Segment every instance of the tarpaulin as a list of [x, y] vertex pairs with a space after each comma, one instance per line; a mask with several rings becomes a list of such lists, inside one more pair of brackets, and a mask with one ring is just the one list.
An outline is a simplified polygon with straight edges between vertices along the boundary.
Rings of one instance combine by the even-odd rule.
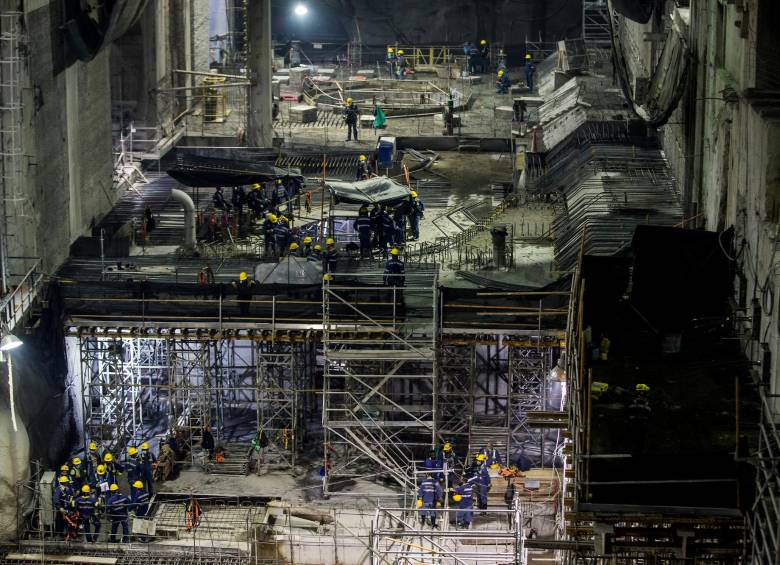
[[410, 198], [410, 190], [406, 186], [386, 177], [377, 177], [363, 181], [347, 182], [327, 182], [326, 185], [337, 202], [352, 204], [382, 204], [393, 205]]

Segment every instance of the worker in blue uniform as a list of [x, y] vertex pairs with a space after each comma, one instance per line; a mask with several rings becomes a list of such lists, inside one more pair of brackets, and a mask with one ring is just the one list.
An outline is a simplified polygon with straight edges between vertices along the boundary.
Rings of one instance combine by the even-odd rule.
[[396, 243], [397, 228], [393, 216], [395, 210], [391, 207], [386, 207], [382, 213], [381, 217], [382, 227], [382, 241], [385, 247], [383, 253], [386, 253], [386, 246], [393, 247]]
[[479, 453], [484, 454], [486, 457], [485, 463], [487, 466], [491, 466], [495, 464], [503, 465], [503, 461], [500, 452], [493, 444], [491, 440], [489, 440]]
[[274, 226], [275, 253], [277, 256], [285, 253], [289, 246], [291, 234], [288, 224], [288, 219], [284, 216], [280, 216]]
[[487, 498], [491, 483], [491, 479], [489, 473], [489, 468], [486, 462], [486, 456], [481, 453], [477, 455], [477, 461], [480, 463], [477, 470], [477, 479], [479, 508], [483, 510], [487, 510]]
[[326, 248], [323, 254], [323, 271], [327, 273], [333, 273], [336, 271], [338, 260], [338, 252], [335, 246], [335, 240], [329, 237], [326, 241]]
[[384, 272], [384, 282], [385, 286], [402, 287], [405, 285], [405, 266], [403, 262], [400, 258], [400, 251], [396, 248], [392, 248], [390, 252], [390, 259], [385, 263]]
[[418, 488], [418, 497], [417, 506], [421, 509], [420, 518], [424, 525], [428, 518], [431, 526], [436, 529], [436, 505], [441, 502], [442, 490], [440, 484], [433, 478], [431, 474], [427, 474], [425, 478], [420, 484]]
[[[98, 513], [98, 502], [91, 492], [91, 488], [88, 484], [81, 487], [81, 494], [75, 499], [74, 504], [79, 513], [79, 517], [84, 533], [86, 542], [95, 543], [98, 539], [101, 527], [101, 523]], [[91, 530], [91, 526], [94, 527], [94, 534]]]
[[370, 179], [373, 175], [373, 169], [370, 163], [365, 155], [360, 155], [356, 172], [356, 179], [357, 181]]
[[[144, 489], [144, 485], [139, 479], [132, 484], [131, 507], [136, 517], [141, 518], [146, 517], [149, 511], [150, 501], [149, 493]], [[145, 542], [149, 540], [144, 536], [139, 536], [140, 541]]]
[[533, 90], [534, 86], [533, 87], [534, 76], [536, 68], [531, 54], [527, 53], [525, 56], [525, 70], [526, 84], [531, 91]]
[[52, 496], [53, 507], [55, 511], [55, 533], [64, 535], [66, 530], [66, 516], [73, 510], [73, 492], [70, 486], [70, 480], [68, 476], [60, 476], [58, 480], [58, 484], [55, 489]]
[[369, 216], [367, 207], [360, 207], [359, 214], [353, 225], [354, 229], [358, 234], [360, 245], [360, 258], [373, 258], [371, 246], [371, 235], [373, 222]]
[[119, 491], [119, 487], [115, 482], [109, 486], [110, 494], [106, 502], [106, 515], [111, 524], [110, 536], [109, 540], [113, 543], [117, 541], [117, 531], [121, 526], [122, 532], [121, 543], [129, 543], [129, 533], [128, 518], [131, 502], [129, 497], [125, 494]]
[[424, 212], [425, 208], [424, 203], [419, 199], [417, 191], [411, 191], [411, 199], [409, 205], [410, 210], [409, 214], [412, 236], [411, 240], [418, 240], [420, 235], [419, 229], [420, 221], [424, 216]]
[[127, 479], [130, 484], [137, 480], [141, 479], [141, 475], [140, 462], [138, 458], [138, 450], [134, 447], [129, 447], [127, 451], [128, 455], [127, 461], [125, 467], [128, 475]]
[[473, 483], [464, 481], [454, 489], [454, 500], [458, 505], [458, 511], [456, 514], [456, 523], [457, 527], [466, 528], [470, 528], [473, 518]]
[[150, 496], [154, 495], [153, 475], [154, 467], [157, 461], [156, 457], [150, 449], [149, 443], [145, 442], [141, 444], [141, 452], [139, 456], [139, 460], [142, 480], [144, 483], [147, 491], [149, 492]]
[[496, 87], [496, 93], [503, 94], [508, 93], [511, 85], [510, 79], [504, 69], [500, 69], [497, 74]]

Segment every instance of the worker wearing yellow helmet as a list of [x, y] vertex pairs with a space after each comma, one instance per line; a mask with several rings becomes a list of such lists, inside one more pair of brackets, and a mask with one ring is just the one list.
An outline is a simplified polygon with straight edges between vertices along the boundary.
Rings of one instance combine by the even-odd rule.
[[458, 511], [456, 513], [456, 526], [460, 528], [470, 528], [473, 518], [473, 483], [469, 481], [464, 480], [453, 489], [453, 502], [457, 504]]
[[509, 77], [503, 69], [500, 69], [497, 74], [496, 87], [496, 93], [503, 94], [508, 93], [511, 86], [511, 83]]
[[[150, 495], [154, 495], [153, 476], [153, 472], [157, 461], [156, 457], [150, 448], [150, 445], [146, 442], [144, 442], [140, 445], [141, 451], [138, 458], [139, 464], [139, 476], [144, 483]], [[245, 279], [245, 283], [251, 288], [254, 282]], [[239, 300], [243, 294], [239, 292]]]
[[478, 452], [486, 457], [482, 460], [489, 466], [490, 466], [496, 463], [500, 465], [503, 461], [499, 450], [493, 444], [492, 440], [488, 440], [485, 446]]
[[66, 518], [72, 511], [72, 505], [74, 492], [70, 484], [70, 478], [66, 475], [61, 475], [58, 479], [58, 483], [55, 488], [52, 497], [53, 506], [56, 513], [55, 518], [55, 532], [64, 534], [66, 530]]
[[[405, 286], [405, 264], [400, 258], [400, 251], [397, 247], [393, 247], [390, 251], [390, 257], [385, 264], [384, 269], [384, 275], [383, 279], [386, 286], [395, 287], [401, 287]], [[401, 302], [403, 302], [403, 295], [400, 290], [396, 292]]]
[[358, 164], [356, 174], [356, 180], [367, 180], [373, 176], [373, 170], [371, 164], [367, 159], [366, 155], [361, 154], [358, 159]]
[[322, 256], [324, 272], [333, 273], [337, 270], [338, 256], [338, 252], [335, 246], [335, 240], [332, 238], [326, 238], [326, 248]]
[[241, 272], [239, 276], [239, 281], [231, 284], [236, 291], [239, 310], [239, 314], [243, 317], [249, 316], [251, 303], [255, 281], [250, 279], [246, 272]]
[[78, 457], [72, 458], [68, 474], [72, 487], [77, 490], [83, 485], [87, 478], [87, 472], [82, 464], [82, 460]]
[[358, 131], [357, 126], [359, 119], [359, 111], [353, 103], [352, 98], [346, 98], [346, 106], [344, 110], [344, 117], [348, 130], [348, 136], [346, 141], [351, 141], [353, 136], [355, 141], [358, 141]]
[[322, 246], [319, 244], [315, 244], [307, 257], [307, 261], [315, 263], [322, 263]]
[[[75, 498], [73, 505], [79, 514], [79, 520], [84, 532], [85, 537], [85, 541], [93, 543], [97, 541], [100, 532], [101, 524], [100, 518], [98, 514], [98, 501], [95, 495], [92, 494], [92, 490], [90, 486], [85, 484], [80, 489], [81, 494]], [[91, 526], [94, 527], [94, 534], [91, 530]]]
[[294, 241], [290, 243], [288, 250], [288, 256], [293, 257], [298, 257], [300, 253], [300, 247], [298, 243]]
[[280, 215], [277, 222], [274, 224], [273, 229], [274, 253], [277, 258], [285, 255], [288, 251], [291, 240], [291, 233], [287, 217], [283, 215]]
[[420, 236], [420, 220], [424, 218], [425, 207], [423, 201], [418, 197], [418, 193], [415, 191], [411, 191], [410, 195], [409, 210], [408, 216], [409, 216], [411, 231], [410, 241], [418, 240]]
[[[144, 517], [149, 513], [150, 494], [145, 490], [143, 481], [137, 480], [131, 484], [131, 504], [137, 517]], [[141, 541], [145, 541], [142, 537]]]
[[[109, 485], [109, 496], [105, 504], [106, 510], [106, 514], [111, 523], [111, 534], [109, 540], [112, 543], [119, 541], [125, 543], [129, 543], [129, 529], [128, 524], [129, 516], [128, 511], [132, 504], [130, 497], [120, 491], [119, 487], [115, 482]], [[121, 526], [122, 532], [122, 538], [118, 539], [117, 532]]]
[[532, 91], [534, 87], [534, 83], [535, 65], [532, 55], [530, 53], [526, 53], [525, 58], [525, 72], [526, 84], [528, 89]]
[[395, 73], [395, 77], [399, 80], [403, 80], [406, 70], [406, 61], [405, 54], [403, 49], [398, 49], [397, 52]]
[[388, 71], [390, 77], [393, 77], [394, 73], [394, 68], [397, 58], [395, 53], [395, 49], [392, 47], [387, 47], [386, 63]]
[[330, 273], [325, 273], [323, 276], [323, 281], [327, 283], [328, 282], [332, 281], [334, 278]]
[[480, 42], [480, 48], [479, 52], [481, 72], [486, 73], [488, 69], [490, 62], [490, 54], [491, 50], [487, 40], [483, 39]]

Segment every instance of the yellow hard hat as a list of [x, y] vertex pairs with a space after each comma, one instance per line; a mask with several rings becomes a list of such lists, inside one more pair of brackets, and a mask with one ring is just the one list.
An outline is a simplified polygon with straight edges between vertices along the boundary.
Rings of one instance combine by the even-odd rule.
[[105, 474], [106, 470], [105, 465], [98, 465], [96, 470], [98, 475], [99, 473], [100, 475]]
[[526, 53], [525, 58], [526, 60], [530, 60], [532, 59], [532, 55], [530, 53]]
[[294, 242], [292, 242], [289, 247], [290, 250], [297, 250], [299, 247], [298, 243]]
[[493, 470], [497, 470], [501, 467], [500, 466], [498, 463], [494, 463], [490, 465], [490, 468]]
[[276, 183], [277, 185], [281, 185], [282, 183], [282, 179], [276, 179]]
[[316, 244], [314, 247], [314, 250], [317, 251], [322, 251], [322, 246], [320, 244]]
[[88, 445], [90, 451], [95, 451], [97, 450], [97, 446], [96, 443], [92, 442]]
[[418, 193], [415, 191], [411, 191], [411, 196], [412, 198], [416, 198], [418, 197]]
[[81, 461], [79, 457], [74, 457], [72, 460], [72, 464], [75, 465], [80, 465], [81, 463]]
[[270, 222], [275, 223], [279, 222], [278, 221], [278, 217], [277, 216], [273, 214], [269, 214], [268, 218]]
[[399, 254], [399, 250], [396, 248], [392, 248], [390, 252], [392, 256], [398, 256]]
[[132, 447], [128, 448], [128, 455], [133, 456], [135, 456], [138, 452], [136, 448], [135, 447]]
[[647, 392], [651, 391], [649, 386], [645, 384], [640, 383], [636, 385], [635, 390], [638, 392]]
[[419, 498], [416, 500], [416, 504], [417, 508], [421, 508], [423, 504], [423, 500]]
[[451, 451], [452, 449], [452, 444], [449, 442], [445, 442], [443, 446], [443, 451]]
[[111, 453], [106, 453], [104, 456], [104, 461], [107, 462], [111, 462], [113, 461], [113, 457]]
[[278, 218], [280, 222], [286, 223], [290, 220], [285, 216], [283, 215]]
[[69, 468], [67, 464], [63, 464], [60, 468], [60, 471], [62, 472], [66, 472], [70, 469]]
[[399, 49], [397, 53], [400, 55], [403, 55], [404, 54], [404, 50], [400, 49]]
[[118, 491], [119, 490], [119, 486], [116, 484], [114, 483], [110, 485], [109, 490], [112, 492]]
[[326, 241], [326, 245], [333, 245], [335, 244], [335, 240], [331, 238], [327, 238]]
[[333, 280], [333, 276], [331, 274], [327, 273], [323, 276], [323, 280], [325, 281], [329, 281]]
[[81, 488], [81, 492], [86, 494], [90, 493], [91, 489], [89, 485], [83, 485]]
[[58, 480], [60, 484], [66, 484], [70, 482], [68, 477], [66, 476], [60, 476]]
[[458, 494], [454, 494], [453, 497], [452, 496], [454, 502], [460, 502], [462, 499], [462, 495]]
[[247, 280], [248, 276], [246, 272], [241, 272], [239, 276], [239, 280], [242, 281], [243, 281]]
[[482, 462], [480, 461], [485, 461], [487, 457], [486, 456], [485, 454], [481, 453], [480, 453], [476, 455], [476, 460]]
[[394, 52], [394, 48], [392, 47], [388, 47], [387, 50], [388, 53], [390, 53]]
[[347, 105], [351, 105], [353, 103], [353, 99], [352, 98], [348, 98], [347, 97], [346, 102]]
[[136, 480], [132, 485], [133, 488], [140, 489], [144, 487], [144, 485], [140, 480]]
[[505, 76], [504, 75], [504, 71], [503, 70], [499, 70], [498, 72], [498, 76], [501, 77]]
[[362, 162], [367, 160], [366, 156], [364, 155], [360, 155], [358, 160]]
[[306, 244], [311, 244], [313, 240], [312, 237], [308, 236], [306, 236], [305, 238], [304, 236], [303, 243]]
[[261, 184], [259, 183], [254, 183], [251, 188], [254, 190], [259, 189], [261, 188]]
[[486, 45], [487, 43], [487, 41], [483, 39], [480, 41], [480, 45]]
[[149, 448], [149, 447], [148, 443], [144, 442], [145, 443], [142, 443], [140, 447], [141, 447], [142, 450], [148, 450]]

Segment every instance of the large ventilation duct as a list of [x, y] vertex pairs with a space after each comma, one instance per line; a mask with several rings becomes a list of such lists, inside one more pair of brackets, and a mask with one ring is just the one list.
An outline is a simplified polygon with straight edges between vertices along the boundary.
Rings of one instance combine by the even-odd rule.
[[172, 198], [181, 204], [184, 210], [184, 240], [183, 244], [186, 249], [194, 249], [196, 245], [196, 221], [195, 206], [190, 196], [181, 190], [177, 189], [172, 189], [171, 194]]
[[107, 0], [101, 3], [91, 12], [87, 11], [79, 0], [65, 0], [63, 4], [65, 12], [64, 23], [62, 27], [71, 47], [78, 58], [83, 61], [88, 61], [94, 58], [101, 50], [126, 33], [138, 20], [147, 4], [147, 0]]

